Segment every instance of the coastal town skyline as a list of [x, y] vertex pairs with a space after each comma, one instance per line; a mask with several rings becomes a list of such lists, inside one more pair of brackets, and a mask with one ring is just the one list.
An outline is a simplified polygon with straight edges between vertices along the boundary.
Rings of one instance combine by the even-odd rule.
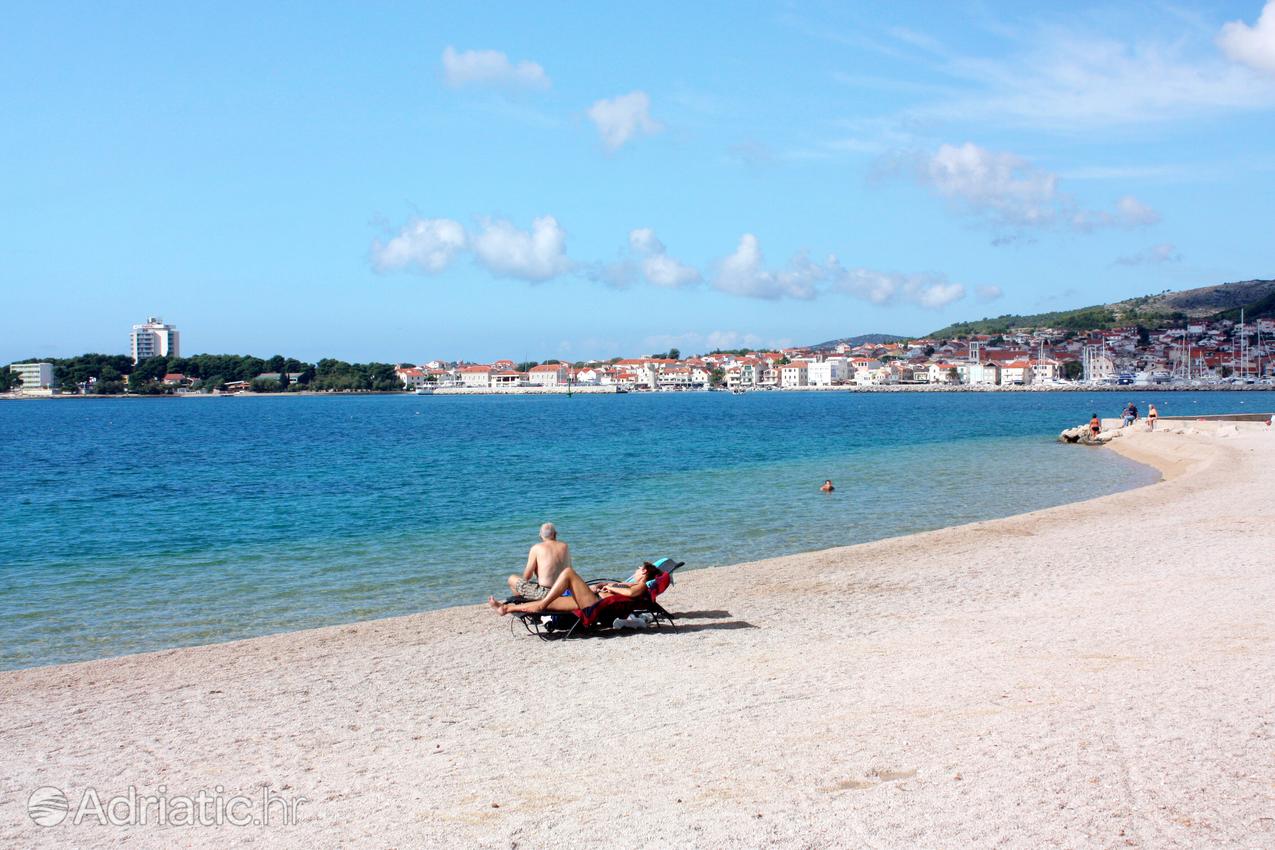
[[[86, 354], [71, 358], [14, 362], [0, 377], [0, 391], [29, 395], [98, 395], [328, 391], [407, 391], [419, 393], [584, 392], [672, 391], [724, 389], [734, 391], [893, 388], [1056, 388], [1103, 385], [1269, 386], [1275, 379], [1275, 319], [1266, 308], [1250, 322], [1240, 308], [1237, 320], [1222, 313], [1192, 318], [1180, 312], [1168, 321], [1157, 321], [1127, 304], [1113, 306], [1106, 318], [1111, 327], [1078, 327], [1075, 322], [1092, 314], [1092, 309], [1055, 314], [1060, 326], [1013, 325], [1013, 321], [1039, 317], [1002, 317], [1001, 327], [912, 338], [872, 335], [834, 340], [815, 345], [686, 352], [673, 348], [659, 353], [580, 360], [496, 358], [485, 363], [459, 358], [357, 363], [322, 357], [316, 364], [277, 354], [268, 358], [223, 354], [181, 355], [179, 328], [153, 315], [131, 327], [128, 355]], [[1254, 281], [1213, 289], [1209, 295], [1226, 303], [1260, 294], [1254, 305], [1267, 305], [1275, 294], [1275, 281]], [[1199, 290], [1163, 295], [1160, 307], [1196, 303], [1196, 313], [1213, 309]], [[1132, 301], [1145, 309], [1150, 298]]]
[[[827, 350], [872, 354], [872, 343], [917, 343], [922, 346], [974, 338], [983, 342], [1008, 336], [1033, 344], [1055, 341], [1066, 332], [1070, 337], [1111, 328], [1126, 334], [1135, 327], [1140, 333], [1148, 330], [1182, 339], [1189, 335], [1203, 335], [1209, 328], [1209, 319], [1230, 318], [1220, 326], [1229, 334], [1237, 319], [1244, 321], [1247, 306], [1249, 321], [1239, 329], [1258, 336], [1252, 353], [1259, 357], [1264, 351], [1262, 336], [1275, 337], [1275, 280], [1253, 280], [1143, 296], [1113, 304], [1095, 305], [1028, 316], [1008, 315], [963, 320], [925, 334], [855, 333], [825, 341], [794, 344], [787, 340], [763, 346], [753, 341], [708, 338], [699, 340], [705, 347], [687, 349], [688, 353], [703, 355], [719, 352], [805, 352]], [[447, 352], [444, 356], [428, 358], [379, 355], [367, 359], [373, 362], [469, 365], [488, 363], [601, 363], [634, 357], [649, 358], [657, 356], [652, 347], [642, 351], [609, 351], [590, 357], [553, 356], [540, 352], [522, 352], [519, 358], [507, 358], [503, 349], [495, 357], [475, 357], [469, 352]], [[181, 353], [181, 334], [177, 327], [152, 314], [144, 322], [134, 323], [128, 333], [128, 353], [134, 364], [156, 355], [179, 360]], [[7, 358], [12, 363], [70, 359], [86, 354], [109, 355], [116, 349], [89, 351], [71, 346], [66, 354]], [[335, 357], [332, 351], [303, 358], [314, 361]], [[204, 355], [228, 350], [211, 345], [203, 349]], [[665, 351], [682, 352], [680, 345], [666, 345]], [[283, 359], [277, 352], [269, 358]]]
[[[597, 10], [507, 9], [497, 16], [451, 7], [391, 8], [373, 16], [336, 8], [300, 19], [284, 10], [198, 5], [130, 12], [97, 7], [22, 7], [9, 16], [0, 61], [21, 84], [4, 92], [10, 126], [2, 168], [12, 207], [3, 280], [36, 293], [57, 321], [57, 335], [26, 321], [5, 326], [0, 360], [116, 347], [108, 328], [136, 321], [134, 310], [181, 317], [187, 333], [230, 351], [283, 350], [364, 360], [426, 340], [475, 360], [517, 355], [582, 359], [619, 351], [785, 346], [863, 331], [917, 336], [962, 316], [1034, 312], [1216, 281], [1268, 276], [1270, 231], [1260, 200], [1275, 190], [1275, 166], [1262, 141], [1273, 130], [1275, 11], [1259, 2], [1212, 2], [1182, 8], [1086, 3], [1059, 11], [1002, 3], [955, 4], [916, 15], [903, 8], [848, 10], [753, 3], [721, 22], [710, 8], [627, 16]], [[704, 41], [695, 33], [717, 30], [730, 37]]]

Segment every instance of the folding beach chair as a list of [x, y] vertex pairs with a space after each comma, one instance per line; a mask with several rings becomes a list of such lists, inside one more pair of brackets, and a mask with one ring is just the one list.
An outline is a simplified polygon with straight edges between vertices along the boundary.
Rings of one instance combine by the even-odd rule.
[[[662, 574], [647, 582], [647, 593], [640, 597], [606, 596], [589, 609], [570, 611], [548, 611], [540, 613], [516, 613], [511, 615], [511, 631], [520, 622], [527, 632], [547, 641], [583, 636], [612, 628], [615, 621], [634, 615], [648, 615], [648, 626], [659, 628], [666, 624], [676, 629], [673, 615], [660, 605], [656, 598], [673, 584], [672, 573], [685, 564], [667, 557], [651, 562]], [[606, 583], [618, 583], [617, 579], [594, 579], [587, 582], [591, 586]]]

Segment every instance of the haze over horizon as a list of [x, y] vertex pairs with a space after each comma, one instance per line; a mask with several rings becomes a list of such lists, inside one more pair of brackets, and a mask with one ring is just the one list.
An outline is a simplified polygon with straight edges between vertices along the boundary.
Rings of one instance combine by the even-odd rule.
[[1, 282], [10, 302], [0, 339], [0, 360], [125, 350], [129, 326], [157, 314], [181, 329], [183, 351], [356, 360], [568, 359], [816, 342], [867, 333], [922, 334], [957, 320], [1087, 306], [1172, 289], [1273, 276], [1275, 155], [1265, 143], [1275, 129], [1275, 2], [1257, 2], [1082, 4], [1057, 12], [987, 2], [836, 9], [783, 2], [688, 8], [445, 8], [325, 6], [298, 13], [246, 4], [141, 5], [124, 11], [68, 2], [10, 9], [0, 41], [0, 174], [6, 193]]

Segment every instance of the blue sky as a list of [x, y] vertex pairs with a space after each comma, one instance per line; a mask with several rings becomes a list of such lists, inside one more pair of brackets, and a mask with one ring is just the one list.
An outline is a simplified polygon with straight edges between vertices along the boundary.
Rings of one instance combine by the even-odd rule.
[[809, 342], [868, 332], [920, 334], [961, 318], [1074, 307], [1169, 289], [1274, 275], [1275, 218], [1267, 208], [1275, 183], [1275, 2], [1075, 4], [971, 3], [821, 4], [757, 2], [588, 9], [578, 4], [28, 4], [7, 9], [0, 37], [0, 293], [0, 359], [125, 350], [129, 325], [156, 314], [182, 329], [184, 351], [391, 360], [588, 357]]

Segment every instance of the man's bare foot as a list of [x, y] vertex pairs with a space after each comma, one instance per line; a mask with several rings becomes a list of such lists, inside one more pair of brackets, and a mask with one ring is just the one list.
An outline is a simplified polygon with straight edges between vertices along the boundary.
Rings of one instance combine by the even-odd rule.
[[502, 615], [506, 614], [506, 606], [496, 600], [494, 596], [489, 596], [487, 603], [492, 610], [496, 611]]

